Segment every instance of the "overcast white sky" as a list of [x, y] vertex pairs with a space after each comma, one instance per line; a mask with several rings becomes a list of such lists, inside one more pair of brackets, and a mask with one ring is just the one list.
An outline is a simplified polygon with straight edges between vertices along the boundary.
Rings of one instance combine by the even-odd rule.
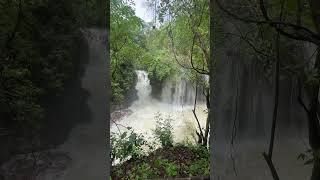
[[142, 19], [147, 22], [149, 22], [153, 21], [154, 17], [153, 16], [152, 8], [147, 7], [146, 2], [148, 1], [144, 0], [134, 0], [135, 4], [135, 11], [136, 15]]

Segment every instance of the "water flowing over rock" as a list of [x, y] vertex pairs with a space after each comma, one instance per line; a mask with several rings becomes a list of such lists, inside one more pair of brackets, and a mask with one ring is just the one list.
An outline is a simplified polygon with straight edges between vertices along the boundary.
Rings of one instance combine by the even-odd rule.
[[[174, 104], [175, 105], [179, 105], [183, 104], [190, 105], [194, 104], [196, 92], [195, 87], [193, 84], [182, 75], [179, 76], [174, 78], [172, 77], [166, 79], [162, 90], [162, 101], [168, 103]], [[202, 103], [205, 101], [205, 97], [203, 95], [203, 88], [202, 86], [198, 86], [197, 99], [198, 102]], [[208, 81], [208, 76], [203, 76], [203, 81]]]

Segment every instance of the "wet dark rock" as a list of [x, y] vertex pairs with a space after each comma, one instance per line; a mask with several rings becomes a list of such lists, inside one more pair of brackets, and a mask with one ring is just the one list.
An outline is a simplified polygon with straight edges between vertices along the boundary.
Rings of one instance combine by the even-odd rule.
[[157, 80], [151, 78], [150, 80], [150, 84], [152, 87], [151, 96], [156, 99], [161, 100], [161, 99], [163, 84], [165, 82]]
[[133, 112], [132, 110], [128, 109], [121, 109], [123, 110], [118, 110], [111, 113], [111, 122], [115, 122], [120, 120], [124, 117], [131, 115]]

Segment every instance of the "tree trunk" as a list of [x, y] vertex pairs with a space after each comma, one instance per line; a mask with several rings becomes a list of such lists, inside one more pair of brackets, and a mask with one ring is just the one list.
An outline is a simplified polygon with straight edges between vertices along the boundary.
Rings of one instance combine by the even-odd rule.
[[[309, 144], [313, 152], [314, 157], [314, 161], [312, 173], [311, 180], [316, 180], [320, 179], [320, 163], [319, 159], [320, 145], [320, 126], [318, 116], [320, 115], [318, 112], [319, 102], [318, 98], [319, 94], [319, 82], [315, 82], [308, 86], [309, 89], [307, 89], [309, 98], [311, 103], [310, 104], [308, 112], [308, 128]], [[315, 68], [319, 74], [320, 70], [320, 53], [318, 52], [316, 59], [314, 70]]]
[[320, 176], [320, 170], [319, 172], [320, 168], [320, 165], [319, 160], [318, 160], [314, 162], [314, 164], [312, 172], [311, 180], [319, 180]]
[[208, 87], [207, 91], [206, 100], [206, 105], [208, 110], [208, 114], [206, 123], [205, 132], [203, 143], [203, 145], [207, 147], [208, 141], [209, 132], [210, 128], [210, 117], [211, 119], [210, 115], [211, 117], [210, 113], [211, 115], [210, 111], [211, 113], [210, 106], [210, 92]]
[[[314, 156], [314, 161], [312, 173], [311, 180], [319, 180], [320, 178], [320, 161], [319, 157], [320, 149], [320, 128], [318, 116], [320, 117], [320, 115], [317, 111], [319, 106], [318, 95], [319, 97], [319, 83], [318, 81], [313, 85], [311, 87], [311, 92], [309, 97], [310, 97], [311, 102], [310, 109], [308, 115], [308, 122], [309, 140], [309, 144], [312, 149]], [[318, 0], [311, 0], [310, 5], [314, 22], [315, 27], [318, 33], [319, 36], [320, 32], [320, 1]], [[318, 52], [316, 59], [315, 66], [315, 70], [316, 68], [318, 75], [320, 72], [320, 53]]]
[[[312, 103], [308, 114], [308, 126], [309, 140], [309, 144], [312, 149], [314, 157], [314, 161], [312, 173], [311, 180], [319, 180], [320, 178], [320, 163], [319, 159], [320, 145], [320, 134], [319, 121], [317, 115], [317, 107], [319, 103], [318, 102], [318, 98], [315, 98]], [[318, 84], [315, 88], [317, 87], [319, 90], [319, 88]]]
[[[208, 142], [208, 138], [210, 125], [209, 126], [210, 120], [210, 116], [209, 118], [210, 114], [209, 112], [208, 115], [206, 123], [205, 133], [203, 141], [203, 146], [207, 147]], [[208, 111], [210, 111], [209, 109]]]

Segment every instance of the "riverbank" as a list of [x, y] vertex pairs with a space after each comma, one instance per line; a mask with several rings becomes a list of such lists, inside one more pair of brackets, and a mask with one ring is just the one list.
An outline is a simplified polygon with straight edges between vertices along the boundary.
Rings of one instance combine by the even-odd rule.
[[203, 177], [204, 176], [209, 176], [210, 172], [209, 153], [205, 148], [199, 146], [187, 145], [180, 145], [182, 144], [169, 148], [160, 148], [152, 152], [147, 156], [142, 157], [137, 159], [130, 159], [118, 165], [112, 167], [111, 174], [112, 180], [119, 180], [126, 179], [129, 177], [133, 179], [137, 179], [141, 178], [145, 179], [152, 178], [187, 178], [191, 176]]

